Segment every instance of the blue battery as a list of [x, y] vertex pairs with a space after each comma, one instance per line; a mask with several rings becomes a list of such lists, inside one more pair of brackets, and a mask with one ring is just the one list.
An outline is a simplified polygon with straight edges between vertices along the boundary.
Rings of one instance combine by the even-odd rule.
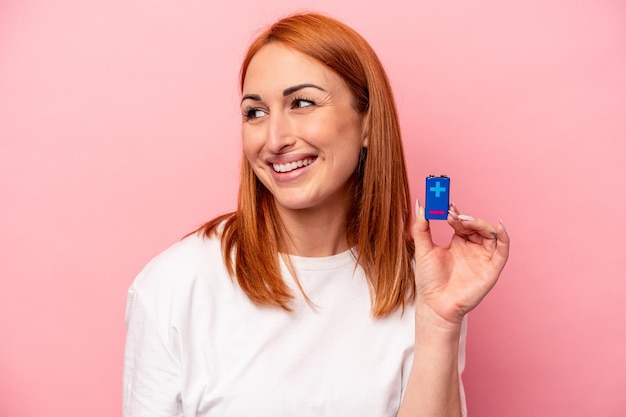
[[450, 178], [446, 176], [434, 176], [430, 175], [426, 179], [425, 216], [427, 220], [447, 220], [450, 201]]

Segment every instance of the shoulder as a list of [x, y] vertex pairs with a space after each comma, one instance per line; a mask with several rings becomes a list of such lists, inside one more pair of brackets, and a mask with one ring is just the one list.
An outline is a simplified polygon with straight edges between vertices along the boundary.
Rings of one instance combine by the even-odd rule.
[[227, 275], [222, 256], [220, 238], [215, 236], [207, 237], [200, 233], [195, 233], [174, 244], [153, 258], [138, 274], [130, 288], [131, 292], [136, 293], [144, 299], [157, 299], [170, 298], [175, 295], [189, 291], [199, 280], [206, 281], [212, 276], [221, 275]]

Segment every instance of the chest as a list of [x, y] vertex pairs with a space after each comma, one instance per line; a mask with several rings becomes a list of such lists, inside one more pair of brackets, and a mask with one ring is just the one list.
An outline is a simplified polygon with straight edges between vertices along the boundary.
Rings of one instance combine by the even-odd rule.
[[211, 300], [189, 310], [186, 322], [194, 325], [177, 330], [183, 379], [182, 400], [187, 415], [224, 417], [248, 415], [277, 417], [284, 416], [394, 416], [397, 412], [412, 360], [414, 335], [411, 310], [382, 319], [371, 319], [370, 314], [370, 300], [367, 285], [360, 276], [329, 285], [322, 281], [310, 282], [304, 276], [303, 284], [312, 304], [298, 296], [292, 312], [254, 306], [235, 287], [204, 294]]

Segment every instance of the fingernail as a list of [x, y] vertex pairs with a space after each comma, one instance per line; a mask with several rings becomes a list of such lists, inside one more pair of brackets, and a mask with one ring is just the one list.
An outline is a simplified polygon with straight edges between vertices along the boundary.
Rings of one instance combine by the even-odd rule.
[[415, 216], [417, 220], [419, 217], [419, 207], [420, 209], [419, 199], [416, 199], [415, 204]]
[[503, 229], [506, 231], [506, 228], [502, 219], [499, 219], [499, 222]]
[[458, 214], [451, 209], [449, 210], [448, 211], [448, 212], [453, 218], [458, 220], [459, 218]]
[[472, 216], [461, 214], [459, 216], [458, 214], [458, 219], [466, 221], [471, 221], [475, 220]]

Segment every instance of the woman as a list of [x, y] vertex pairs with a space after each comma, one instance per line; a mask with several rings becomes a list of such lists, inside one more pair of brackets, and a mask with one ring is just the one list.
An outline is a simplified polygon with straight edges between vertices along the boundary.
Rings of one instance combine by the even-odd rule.
[[463, 367], [463, 318], [493, 287], [508, 257], [509, 238], [501, 222], [495, 226], [450, 208], [448, 221], [455, 233], [448, 247], [434, 246], [422, 206], [416, 205], [416, 220], [411, 227], [411, 206], [397, 115], [387, 77], [373, 50], [360, 35], [336, 20], [315, 14], [298, 14], [278, 21], [252, 42], [241, 69], [243, 160], [237, 212], [216, 218], [151, 261], [129, 290], [124, 381], [124, 416], [133, 416], [458, 416], [465, 414], [459, 369]]

